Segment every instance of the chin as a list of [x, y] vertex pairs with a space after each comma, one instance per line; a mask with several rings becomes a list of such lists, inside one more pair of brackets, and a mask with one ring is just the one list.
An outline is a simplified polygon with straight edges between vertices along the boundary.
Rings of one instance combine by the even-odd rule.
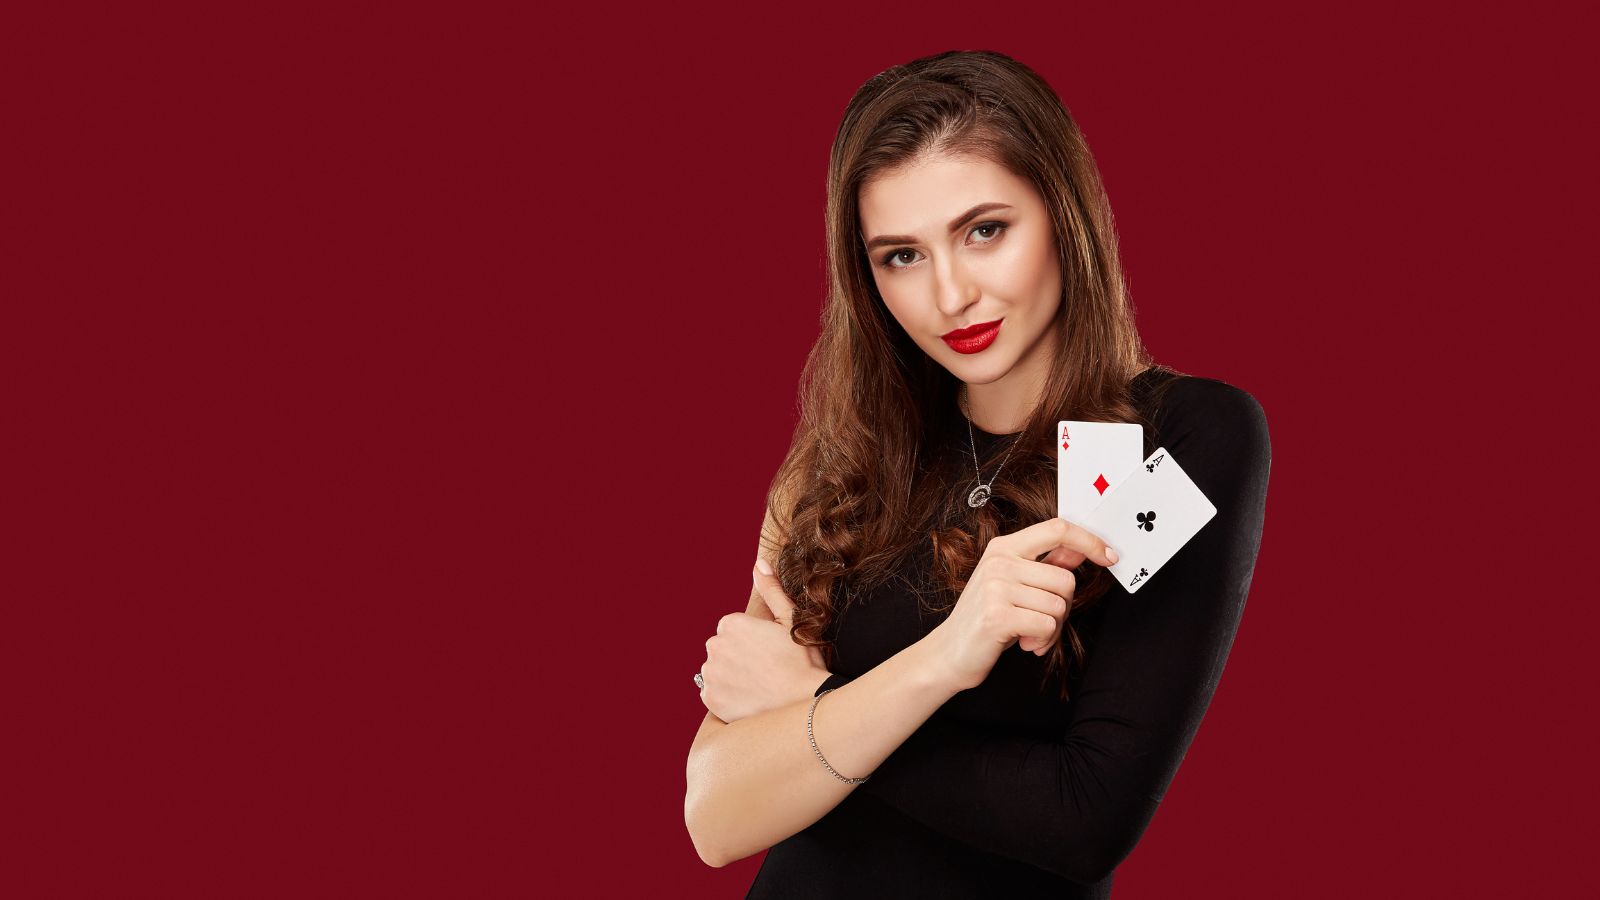
[[963, 367], [958, 371], [951, 372], [967, 384], [987, 384], [999, 380], [1011, 371], [1015, 361], [1008, 359], [1004, 360], [987, 360], [980, 364]]

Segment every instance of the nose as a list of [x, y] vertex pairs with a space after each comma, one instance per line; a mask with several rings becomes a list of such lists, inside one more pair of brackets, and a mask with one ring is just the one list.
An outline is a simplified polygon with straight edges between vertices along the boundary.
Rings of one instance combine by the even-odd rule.
[[963, 311], [979, 299], [979, 293], [966, 272], [954, 258], [948, 258], [945, 262], [935, 264], [935, 273], [937, 297], [936, 302], [942, 313], [949, 319], [959, 318]]

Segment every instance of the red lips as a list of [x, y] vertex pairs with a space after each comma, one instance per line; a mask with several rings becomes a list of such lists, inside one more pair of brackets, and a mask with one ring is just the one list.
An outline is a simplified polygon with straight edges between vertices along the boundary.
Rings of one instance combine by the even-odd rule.
[[980, 352], [992, 344], [998, 333], [1001, 319], [949, 332], [941, 337], [956, 352], [964, 354], [972, 354]]
[[941, 336], [946, 340], [966, 340], [980, 335], [998, 325], [1001, 320], [994, 321], [978, 324], [961, 329], [956, 329]]

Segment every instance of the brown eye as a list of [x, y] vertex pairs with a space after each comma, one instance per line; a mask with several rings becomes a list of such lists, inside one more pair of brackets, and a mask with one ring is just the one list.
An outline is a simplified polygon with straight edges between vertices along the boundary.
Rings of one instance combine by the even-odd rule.
[[[894, 261], [905, 253], [915, 253], [907, 248], [893, 251], [883, 259], [882, 264], [885, 268], [903, 268], [904, 266], [895, 265]], [[909, 263], [909, 259], [904, 261]]]
[[[993, 243], [1008, 226], [1006, 222], [990, 221], [971, 228], [970, 234], [992, 228], [992, 236], [985, 238], [977, 243], [984, 244]], [[891, 269], [906, 268], [912, 260], [901, 260], [907, 265], [897, 265], [895, 261], [905, 254], [916, 254], [909, 248], [902, 248], [891, 252], [882, 258], [880, 265], [884, 268]]]
[[995, 229], [994, 236], [987, 239], [982, 242], [987, 243], [997, 239], [1001, 231], [1007, 227], [1006, 223], [995, 221], [984, 223], [974, 228], [972, 232], [977, 232], [986, 229]]

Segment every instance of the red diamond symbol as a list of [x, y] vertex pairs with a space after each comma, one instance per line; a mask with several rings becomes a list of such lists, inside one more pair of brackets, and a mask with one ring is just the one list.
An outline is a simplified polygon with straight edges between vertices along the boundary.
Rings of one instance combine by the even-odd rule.
[[1102, 473], [1094, 483], [1094, 485], [1102, 496], [1109, 485]]

